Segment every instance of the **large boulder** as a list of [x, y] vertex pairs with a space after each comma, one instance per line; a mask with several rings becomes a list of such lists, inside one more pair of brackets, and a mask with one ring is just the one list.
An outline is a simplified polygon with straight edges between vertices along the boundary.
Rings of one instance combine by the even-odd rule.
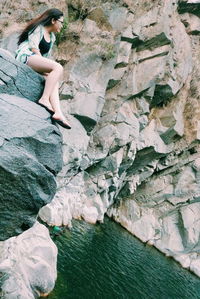
[[25, 299], [33, 299], [49, 293], [53, 289], [57, 275], [56, 271], [57, 253], [57, 249], [49, 235], [48, 229], [44, 226], [36, 222], [36, 224], [30, 229], [23, 233], [19, 236], [11, 238], [5, 241], [0, 243], [0, 253], [1, 251], [0, 260], [0, 297], [6, 299], [14, 299], [18, 298]]
[[[57, 127], [51, 122], [49, 113], [31, 100], [36, 101], [42, 90], [43, 78], [33, 71], [28, 67], [17, 62], [3, 50], [0, 53], [0, 78], [1, 82], [0, 87], [0, 101], [1, 105], [0, 124], [1, 133], [0, 140], [0, 203], [1, 207], [0, 214], [0, 240], [5, 240], [10, 237], [21, 233], [31, 227], [34, 223], [38, 212], [41, 207], [51, 201], [56, 191], [56, 186], [55, 175], [61, 170], [62, 164], [61, 135]], [[8, 93], [16, 95], [8, 95]]]

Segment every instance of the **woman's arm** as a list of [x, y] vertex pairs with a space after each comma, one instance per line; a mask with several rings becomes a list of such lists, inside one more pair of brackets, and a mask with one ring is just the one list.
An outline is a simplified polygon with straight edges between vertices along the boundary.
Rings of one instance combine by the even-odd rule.
[[38, 26], [28, 37], [28, 39], [29, 49], [34, 53], [38, 55], [41, 55], [39, 48], [39, 44], [43, 36], [43, 30], [42, 26]]

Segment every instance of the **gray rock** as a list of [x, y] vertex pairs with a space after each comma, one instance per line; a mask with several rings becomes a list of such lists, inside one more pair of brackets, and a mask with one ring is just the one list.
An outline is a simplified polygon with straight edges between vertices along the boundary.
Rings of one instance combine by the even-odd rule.
[[62, 130], [63, 140], [62, 148], [63, 152], [63, 165], [62, 169], [57, 176], [58, 188], [58, 189], [66, 183], [66, 179], [70, 180], [72, 176], [76, 175], [80, 170], [84, 156], [87, 153], [87, 149], [89, 141], [89, 136], [88, 136], [86, 131], [79, 121], [75, 118], [71, 117], [70, 120], [70, 124], [72, 125], [72, 129], [71, 130], [61, 129]]
[[[197, 153], [198, 144], [193, 154], [184, 152], [177, 157], [174, 153], [167, 157], [168, 161], [162, 161], [163, 165], [162, 172], [156, 173], [156, 169], [159, 170], [158, 161], [154, 165], [149, 163], [148, 166], [141, 169], [132, 177], [129, 176], [129, 182], [132, 183], [132, 197], [129, 192], [128, 198], [119, 201], [109, 209], [108, 215], [118, 221], [132, 233], [138, 237], [143, 241], [155, 246], [167, 255], [175, 257], [183, 266], [189, 268], [199, 276], [199, 260], [197, 252], [199, 251], [199, 200], [200, 196], [199, 183], [199, 154]], [[125, 193], [121, 192], [120, 196], [124, 197]], [[134, 162], [137, 162], [137, 154]], [[132, 170], [136, 170], [135, 164]], [[140, 160], [144, 161], [144, 157]]]
[[[105, 18], [102, 19], [104, 13], [102, 9], [93, 9], [89, 16], [90, 20], [84, 20], [81, 38], [84, 50], [80, 51], [79, 55], [73, 64], [69, 72], [69, 80], [73, 98], [68, 103], [68, 111], [78, 119], [88, 132], [92, 132], [91, 131], [99, 120], [105, 101], [105, 94], [108, 84], [110, 78], [116, 64], [116, 54], [118, 50], [120, 41], [119, 37], [114, 37], [110, 31], [100, 31], [101, 25], [106, 26], [105, 22]], [[113, 28], [109, 25], [111, 30]]]
[[26, 98], [32, 101], [36, 101], [40, 98], [44, 85], [44, 81], [43, 77], [39, 75], [35, 72], [29, 67], [21, 63], [17, 62], [9, 52], [3, 49], [0, 49], [0, 93], [4, 93], [17, 96]]
[[112, 58], [104, 62], [102, 58], [98, 55], [94, 53], [90, 55], [84, 55], [74, 66], [71, 72], [70, 79], [71, 81], [75, 81], [76, 86], [79, 81], [79, 85], [74, 93], [74, 100], [70, 103], [69, 108], [70, 113], [76, 117], [80, 121], [87, 131], [91, 131], [94, 127], [96, 123], [99, 119], [104, 105], [105, 100], [104, 96], [111, 72], [113, 71], [116, 59]]
[[133, 48], [137, 46], [142, 42], [140, 41], [138, 36], [133, 34], [133, 30], [131, 25], [129, 26], [128, 26], [124, 32], [122, 34], [121, 39], [122, 41], [130, 43]]
[[108, 14], [109, 14], [109, 21], [112, 26], [114, 30], [123, 30], [124, 25], [126, 20], [128, 10], [124, 7], [117, 7], [115, 8], [110, 10]]
[[1, 206], [0, 217], [1, 221], [0, 234], [0, 240], [4, 240], [12, 236], [19, 234], [33, 225], [38, 212], [41, 207], [51, 201], [56, 191], [56, 184], [54, 175], [60, 170], [62, 165], [61, 138], [60, 134], [57, 128], [51, 124], [48, 113], [38, 105], [27, 100], [13, 96], [2, 94], [0, 95], [1, 109], [0, 121], [1, 131], [0, 162], [0, 176], [1, 184], [0, 188], [1, 198]]
[[[142, 42], [136, 49], [133, 59], [134, 67], [133, 66], [132, 76], [129, 77], [130, 83], [130, 88], [132, 83], [133, 96], [145, 91], [150, 88], [154, 91], [151, 97], [151, 107], [162, 105], [171, 99], [180, 89], [185, 83], [191, 71], [191, 45], [182, 23], [178, 20], [174, 5], [170, 1], [162, 4], [160, 9], [154, 8], [145, 15], [137, 19], [134, 25], [134, 30]], [[184, 51], [179, 50], [184, 47]]]
[[129, 59], [131, 52], [131, 46], [132, 48], [131, 44], [125, 41], [121, 41], [120, 44], [119, 52], [118, 54], [116, 67], [114, 68], [119, 67], [117, 68], [121, 67], [124, 67], [128, 65]]

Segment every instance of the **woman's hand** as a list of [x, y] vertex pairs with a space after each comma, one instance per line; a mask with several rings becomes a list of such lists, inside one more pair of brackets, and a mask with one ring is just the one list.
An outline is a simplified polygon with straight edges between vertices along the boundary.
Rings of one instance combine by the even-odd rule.
[[31, 51], [36, 54], [42, 56], [39, 50], [40, 49], [32, 48]]

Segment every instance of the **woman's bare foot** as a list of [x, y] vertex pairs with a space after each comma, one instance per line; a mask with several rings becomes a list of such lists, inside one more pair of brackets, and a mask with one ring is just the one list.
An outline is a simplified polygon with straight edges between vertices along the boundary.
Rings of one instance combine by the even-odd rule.
[[50, 112], [54, 112], [53, 108], [50, 102], [47, 98], [41, 97], [38, 102], [38, 104], [39, 104], [45, 108]]
[[71, 129], [71, 126], [64, 116], [65, 115], [60, 114], [56, 114], [56, 112], [52, 117], [53, 120], [63, 127], [67, 129]]

